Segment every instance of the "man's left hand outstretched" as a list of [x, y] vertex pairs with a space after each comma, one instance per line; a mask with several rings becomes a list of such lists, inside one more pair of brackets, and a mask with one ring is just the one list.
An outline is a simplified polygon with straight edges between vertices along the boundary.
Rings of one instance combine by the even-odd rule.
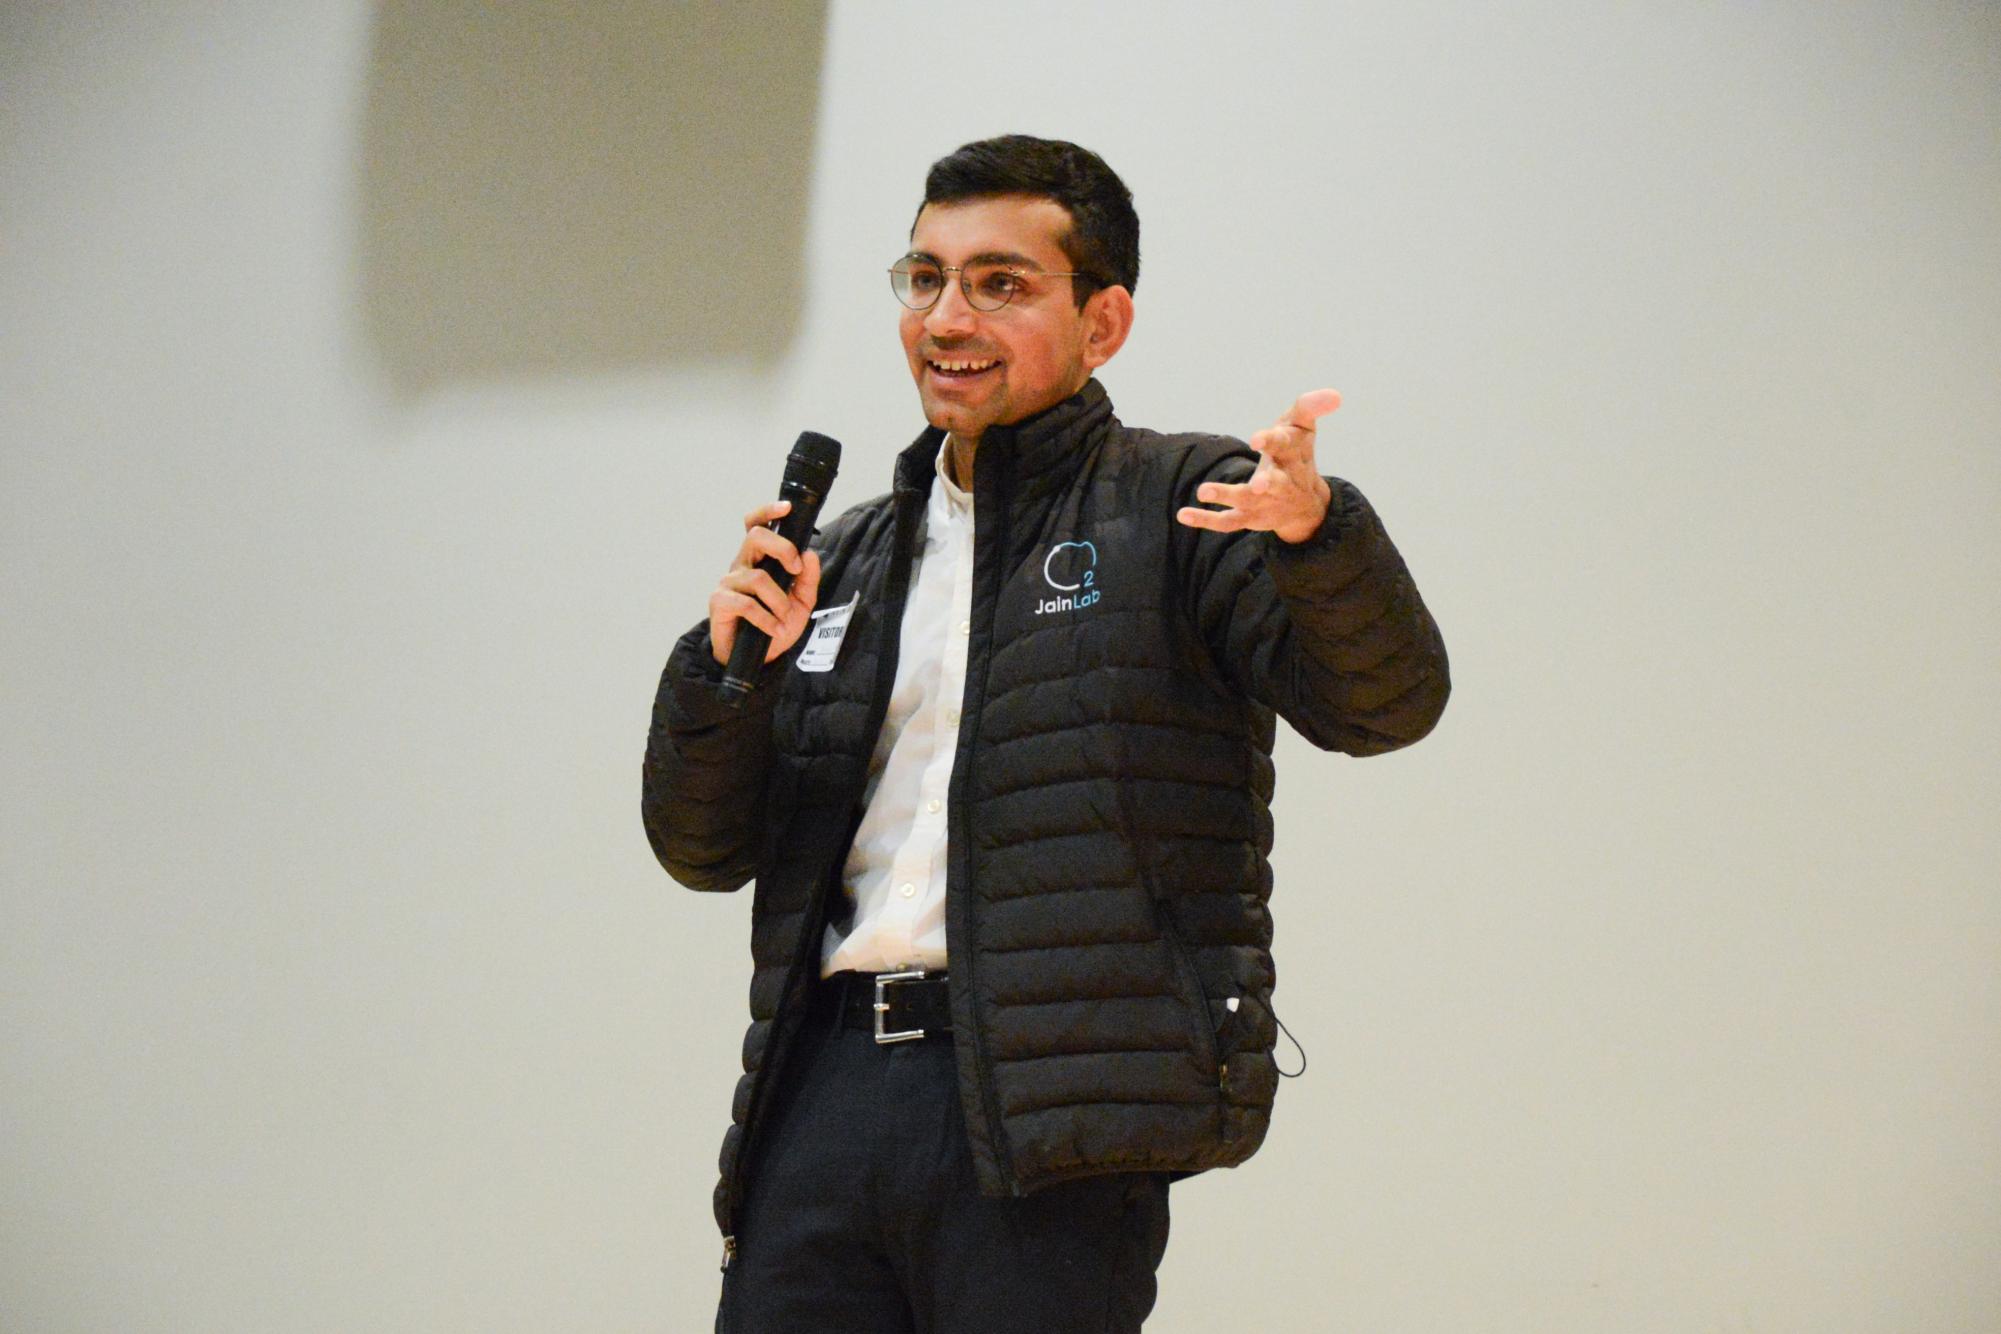
[[1282, 540], [1294, 543], [1305, 541], [1318, 530], [1325, 517], [1332, 492], [1314, 465], [1314, 445], [1317, 419], [1337, 409], [1342, 399], [1335, 389], [1319, 389], [1302, 394], [1274, 425], [1252, 435], [1247, 443], [1262, 456], [1252, 477], [1242, 484], [1207, 482], [1197, 488], [1196, 499], [1223, 509], [1181, 508], [1175, 517], [1184, 525], [1221, 532], [1248, 530], [1272, 532]]

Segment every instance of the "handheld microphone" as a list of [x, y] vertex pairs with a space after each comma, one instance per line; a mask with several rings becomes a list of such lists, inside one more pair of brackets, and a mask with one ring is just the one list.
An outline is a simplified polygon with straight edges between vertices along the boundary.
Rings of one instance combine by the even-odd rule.
[[[835, 440], [811, 431], [802, 432], [788, 457], [778, 499], [791, 502], [791, 507], [773, 527], [803, 554], [837, 470], [842, 446]], [[729, 661], [718, 689], [719, 698], [732, 707], [739, 707], [752, 689], [770, 646], [770, 636], [747, 621], [739, 621]], [[756, 567], [771, 576], [781, 591], [789, 591], [794, 577], [775, 559], [767, 556], [759, 560]]]

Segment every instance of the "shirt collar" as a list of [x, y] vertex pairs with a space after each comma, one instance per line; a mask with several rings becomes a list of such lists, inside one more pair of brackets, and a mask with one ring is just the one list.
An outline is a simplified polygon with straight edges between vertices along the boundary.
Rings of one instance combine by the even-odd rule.
[[941, 443], [935, 461], [935, 471], [941, 485], [933, 490], [934, 504], [942, 497], [947, 513], [960, 516], [971, 511], [973, 500], [972, 493], [959, 487], [952, 479], [948, 462], [951, 445], [951, 438], [949, 433]]

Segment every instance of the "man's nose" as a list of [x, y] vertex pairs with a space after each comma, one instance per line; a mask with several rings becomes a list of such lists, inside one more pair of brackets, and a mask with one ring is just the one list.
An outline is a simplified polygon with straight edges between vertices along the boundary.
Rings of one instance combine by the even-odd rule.
[[967, 299], [960, 274], [948, 274], [938, 299], [925, 314], [926, 332], [935, 337], [961, 336], [972, 331], [978, 314]]

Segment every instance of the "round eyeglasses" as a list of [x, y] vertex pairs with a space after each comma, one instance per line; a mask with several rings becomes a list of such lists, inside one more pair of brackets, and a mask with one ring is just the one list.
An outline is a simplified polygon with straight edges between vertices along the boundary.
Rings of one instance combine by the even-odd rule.
[[926, 259], [906, 256], [888, 270], [893, 291], [899, 301], [913, 310], [926, 310], [936, 304], [945, 289], [947, 273], [959, 273], [961, 289], [971, 307], [984, 313], [1000, 310], [1040, 278], [1088, 278], [1092, 275], [1079, 272], [1052, 272], [1026, 270], [996, 262], [977, 262], [964, 266], [945, 266]]

